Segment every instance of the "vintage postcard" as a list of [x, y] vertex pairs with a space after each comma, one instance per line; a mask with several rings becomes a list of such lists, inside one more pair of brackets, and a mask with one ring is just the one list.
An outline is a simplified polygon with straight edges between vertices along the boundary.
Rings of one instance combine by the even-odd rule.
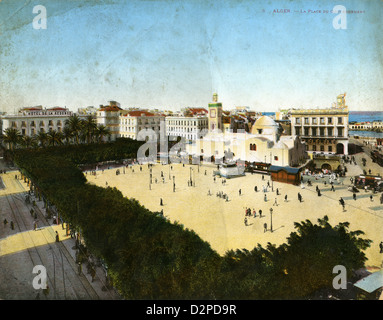
[[382, 20], [383, 4], [382, 0], [264, 1], [240, 0], [0, 0], [0, 276], [0, 300], [113, 300], [140, 301], [139, 315], [186, 317], [198, 315], [219, 315], [236, 316], [260, 300], [383, 300], [383, 73]]

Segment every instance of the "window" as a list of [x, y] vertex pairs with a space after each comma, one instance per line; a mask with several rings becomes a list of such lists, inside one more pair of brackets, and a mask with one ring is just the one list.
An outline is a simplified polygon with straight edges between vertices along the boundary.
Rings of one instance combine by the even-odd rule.
[[309, 118], [305, 117], [307, 118], [304, 118], [304, 124], [309, 124]]
[[299, 136], [300, 134], [300, 127], [295, 127], [296, 135]]
[[252, 151], [256, 151], [256, 144], [250, 144], [250, 150]]
[[320, 128], [320, 136], [324, 136], [324, 128]]
[[343, 137], [343, 128], [338, 128], [338, 137]]
[[324, 145], [321, 145], [320, 147], [320, 151], [322, 151], [323, 153], [324, 149]]
[[312, 124], [317, 124], [317, 118], [312, 118]]
[[312, 136], [316, 136], [317, 134], [317, 128], [312, 128]]
[[300, 118], [296, 118], [296, 122], [295, 120], [296, 124], [300, 124], [301, 123], [301, 119]]
[[309, 128], [304, 128], [304, 132], [305, 136], [309, 136]]
[[313, 151], [316, 151], [316, 145], [313, 145], [312, 147]]
[[274, 160], [277, 161], [278, 161], [278, 156], [274, 156]]
[[332, 146], [328, 146], [328, 151], [331, 152], [332, 152]]
[[333, 128], [329, 128], [327, 129], [328, 135], [328, 136], [332, 136], [333, 134]]
[[320, 124], [325, 124], [325, 121], [323, 117], [321, 117], [320, 120]]
[[343, 118], [342, 117], [338, 117], [338, 124], [343, 124]]
[[328, 117], [328, 124], [332, 124], [333, 122], [332, 121], [332, 117]]

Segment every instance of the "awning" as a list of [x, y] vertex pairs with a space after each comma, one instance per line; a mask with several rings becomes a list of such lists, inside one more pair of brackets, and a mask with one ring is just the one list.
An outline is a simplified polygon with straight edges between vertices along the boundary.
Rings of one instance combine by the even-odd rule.
[[372, 273], [372, 274], [358, 281], [353, 285], [369, 293], [371, 293], [380, 288], [383, 287], [383, 270], [380, 270], [380, 271]]

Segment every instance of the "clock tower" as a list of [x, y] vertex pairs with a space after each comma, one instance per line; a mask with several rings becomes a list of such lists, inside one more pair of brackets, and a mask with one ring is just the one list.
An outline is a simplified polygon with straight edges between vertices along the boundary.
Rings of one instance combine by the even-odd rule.
[[213, 96], [213, 102], [212, 102], [208, 104], [209, 116], [208, 120], [209, 126], [209, 132], [219, 130], [223, 131], [222, 120], [222, 103], [218, 102], [218, 97], [217, 93], [214, 93]]

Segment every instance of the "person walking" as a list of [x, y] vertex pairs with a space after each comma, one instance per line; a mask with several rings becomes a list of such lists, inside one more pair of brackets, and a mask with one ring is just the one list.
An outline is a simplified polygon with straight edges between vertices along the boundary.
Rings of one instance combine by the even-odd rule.
[[284, 201], [287, 202], [288, 200], [288, 198], [287, 193], [284, 198]]
[[57, 231], [56, 232], [56, 242], [59, 242], [59, 235]]
[[342, 197], [339, 199], [339, 202], [342, 206], [344, 212], [345, 210], [345, 203], [343, 198]]
[[257, 210], [253, 209], [253, 217], [256, 218], [256, 211]]
[[254, 189], [255, 192], [257, 192], [257, 186], [255, 186]]
[[6, 218], [3, 220], [4, 226], [5, 228], [8, 222]]
[[260, 219], [262, 216], [262, 210], [260, 208], [259, 213]]
[[274, 206], [278, 206], [277, 199], [276, 197], [275, 200], [273, 204], [273, 206], [276, 205]]
[[380, 246], [380, 253], [383, 253], [383, 242], [381, 242], [379, 246]]
[[356, 200], [356, 193], [354, 191], [353, 196], [353, 200]]
[[267, 230], [267, 223], [264, 223], [264, 234]]
[[239, 189], [239, 196], [241, 196], [241, 189]]
[[10, 225], [12, 230], [14, 230], [14, 222], [12, 221], [11, 220]]
[[330, 190], [334, 192], [335, 192], [335, 189], [333, 184], [331, 184], [331, 189]]
[[264, 197], [264, 202], [267, 202], [267, 196], [265, 192]]
[[298, 191], [298, 198], [299, 202], [302, 202], [302, 197], [300, 193]]
[[244, 221], [245, 226], [248, 226], [248, 222], [246, 217], [245, 216]]

